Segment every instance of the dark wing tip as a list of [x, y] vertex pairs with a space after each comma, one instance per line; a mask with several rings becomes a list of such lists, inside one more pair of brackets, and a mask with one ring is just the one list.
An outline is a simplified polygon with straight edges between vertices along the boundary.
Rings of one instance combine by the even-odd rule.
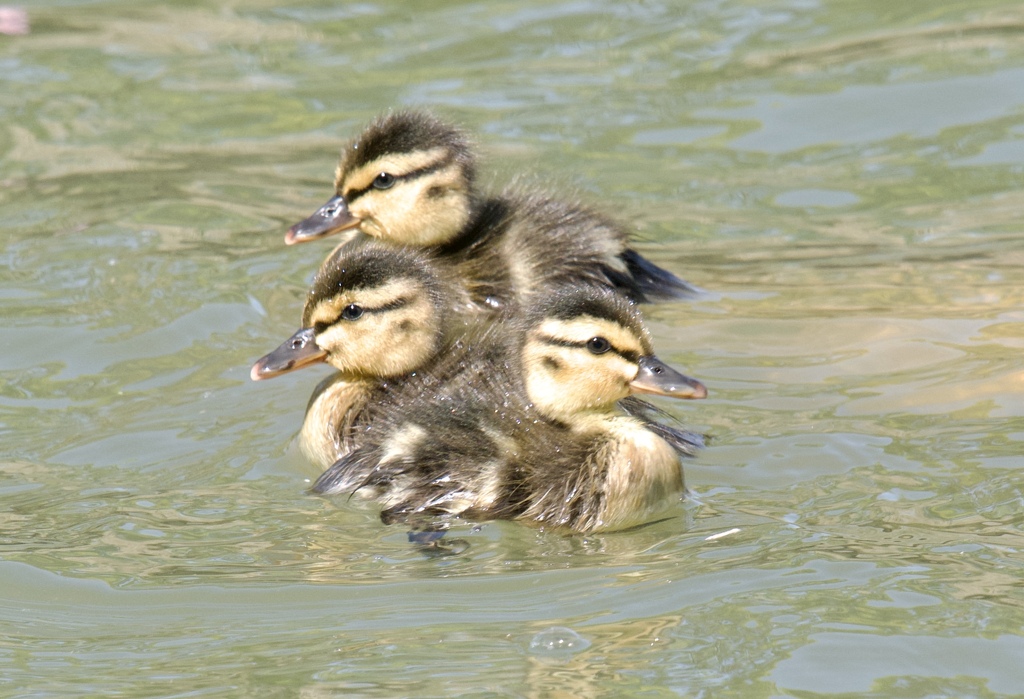
[[665, 301], [694, 298], [701, 295], [704, 291], [651, 262], [634, 250], [628, 248], [620, 256], [627, 268], [630, 278], [627, 290], [636, 296], [635, 301], [640, 302]]

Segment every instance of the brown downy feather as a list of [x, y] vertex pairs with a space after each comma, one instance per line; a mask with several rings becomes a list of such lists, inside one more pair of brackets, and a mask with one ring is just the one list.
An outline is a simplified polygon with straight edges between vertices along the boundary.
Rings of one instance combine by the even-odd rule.
[[[623, 528], [644, 522], [683, 488], [680, 458], [694, 455], [699, 438], [654, 422], [654, 409], [636, 399], [627, 400], [628, 412], [614, 407], [621, 396], [613, 393], [601, 403], [555, 419], [531, 401], [522, 362], [534, 331], [554, 319], [571, 328], [578, 322], [615, 323], [643, 352], [650, 353], [649, 343], [638, 315], [627, 302], [600, 287], [562, 287], [516, 323], [495, 327], [463, 346], [464, 356], [452, 354], [432, 368], [434, 379], [415, 387], [407, 383], [379, 413], [379, 420], [359, 436], [359, 447], [323, 473], [312, 490], [326, 494], [362, 492], [381, 503], [384, 522], [418, 520], [426, 515], [458, 515], [475, 519], [519, 519], [557, 528], [583, 532]], [[588, 352], [564, 339], [554, 338], [554, 351]]]
[[479, 308], [486, 311], [520, 302], [527, 296], [568, 281], [593, 282], [608, 286], [635, 302], [677, 299], [694, 295], [695, 288], [641, 256], [629, 246], [629, 235], [620, 225], [586, 207], [557, 200], [537, 189], [512, 188], [497, 196], [484, 195], [475, 188], [475, 159], [470, 141], [462, 131], [423, 111], [401, 111], [377, 118], [343, 150], [336, 177], [336, 196], [315, 215], [293, 227], [288, 240], [306, 240], [340, 230], [355, 230], [398, 246], [426, 246], [454, 259], [467, 290]]
[[423, 251], [393, 249], [370, 241], [340, 249], [324, 264], [313, 281], [303, 312], [302, 328], [279, 348], [259, 361], [253, 371], [254, 378], [264, 378], [323, 361], [336, 368], [339, 372], [320, 383], [310, 400], [300, 437], [300, 446], [309, 459], [325, 468], [352, 449], [357, 433], [376, 420], [377, 412], [406, 381], [418, 381], [439, 357], [458, 352], [458, 341], [464, 331], [461, 318], [451, 312], [458, 287], [448, 263], [437, 260]]

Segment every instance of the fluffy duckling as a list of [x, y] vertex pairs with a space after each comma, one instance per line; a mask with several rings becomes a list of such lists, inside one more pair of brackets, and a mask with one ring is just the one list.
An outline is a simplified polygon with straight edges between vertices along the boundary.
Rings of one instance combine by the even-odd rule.
[[671, 273], [651, 263], [628, 246], [628, 233], [611, 221], [582, 206], [556, 201], [541, 193], [506, 193], [492, 197], [482, 196], [475, 187], [475, 161], [470, 143], [462, 131], [422, 111], [403, 111], [379, 117], [343, 150], [335, 181], [336, 195], [307, 219], [291, 227], [285, 241], [290, 244], [340, 232], [359, 233], [397, 245], [432, 248], [455, 259], [475, 301], [485, 307], [500, 306], [567, 281], [591, 280], [614, 288], [635, 301], [674, 299], [694, 294], [695, 289]]
[[383, 505], [382, 518], [386, 523], [440, 515], [524, 520], [583, 533], [623, 529], [646, 522], [684, 489], [680, 457], [693, 455], [700, 446], [700, 438], [653, 421], [649, 407], [629, 395], [650, 394], [693, 399], [705, 398], [705, 386], [665, 365], [653, 355], [650, 338], [635, 307], [611, 290], [593, 284], [564, 286], [537, 301], [508, 339], [493, 343], [488, 360], [410, 401], [399, 411], [381, 410], [380, 420], [362, 435], [360, 446], [321, 475], [312, 490], [326, 494], [359, 492], [376, 498]]
[[318, 386], [308, 405], [299, 440], [302, 451], [314, 463], [325, 469], [352, 449], [352, 435], [363, 425], [373, 421], [374, 412], [386, 397], [418, 370], [428, 367], [454, 337], [462, 335], [451, 328], [459, 321], [451, 315], [453, 288], [458, 286], [446, 266], [419, 251], [388, 248], [371, 241], [337, 250], [319, 270], [308, 293], [300, 329], [275, 350], [257, 361], [250, 372], [253, 380], [265, 379], [324, 361], [339, 371]]

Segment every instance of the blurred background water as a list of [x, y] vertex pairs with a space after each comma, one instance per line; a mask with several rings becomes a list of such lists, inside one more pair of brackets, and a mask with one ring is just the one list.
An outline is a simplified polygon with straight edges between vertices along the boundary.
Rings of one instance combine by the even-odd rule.
[[[709, 0], [693, 2], [292, 2], [26, 1], [29, 34], [0, 36], [0, 597], [0, 696], [991, 697], [1023, 692], [1024, 345], [1024, 6], [1014, 0]], [[425, 559], [362, 503], [319, 499], [304, 492], [314, 474], [291, 445], [308, 395], [325, 371], [305, 371], [256, 385], [247, 380], [249, 364], [296, 329], [305, 286], [330, 243], [284, 248], [283, 231], [327, 199], [338, 147], [372, 116], [403, 106], [428, 106], [477, 133], [490, 187], [523, 177], [577, 195], [634, 226], [642, 252], [709, 291], [702, 299], [647, 309], [659, 355], [709, 385], [708, 401], [663, 406], [711, 441], [685, 471], [693, 495], [666, 521], [628, 533], [573, 538], [504, 522], [458, 530], [471, 547], [461, 556]]]

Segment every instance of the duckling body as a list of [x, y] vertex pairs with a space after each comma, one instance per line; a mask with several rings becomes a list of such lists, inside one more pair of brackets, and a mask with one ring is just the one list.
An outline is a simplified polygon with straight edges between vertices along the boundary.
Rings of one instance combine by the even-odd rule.
[[257, 381], [317, 363], [328, 363], [339, 371], [320, 383], [310, 400], [299, 439], [301, 449], [311, 461], [324, 469], [353, 449], [353, 435], [376, 419], [377, 412], [405, 381], [418, 381], [439, 355], [459, 345], [458, 316], [450, 312], [458, 285], [448, 266], [417, 250], [397, 250], [370, 241], [337, 250], [320, 269], [307, 296], [300, 330], [254, 365], [250, 376]]
[[569, 280], [591, 281], [611, 287], [633, 301], [663, 300], [693, 295], [695, 289], [671, 273], [651, 263], [629, 247], [629, 234], [610, 220], [582, 206], [558, 201], [541, 192], [510, 191], [490, 198], [479, 193], [475, 185], [475, 161], [470, 143], [464, 133], [426, 113], [412, 111], [383, 115], [344, 149], [336, 174], [336, 194], [319, 211], [290, 229], [285, 242], [294, 243], [340, 232], [359, 233], [400, 246], [424, 247], [453, 258], [473, 300], [483, 309], [521, 304], [525, 297]]
[[627, 415], [609, 415], [573, 426], [570, 451], [561, 455], [562, 468], [558, 469], [559, 477], [547, 468], [543, 460], [530, 459], [526, 462], [529, 467], [525, 480], [531, 485], [528, 506], [519, 518], [582, 532], [619, 530], [645, 523], [671, 503], [671, 496], [685, 492], [680, 457], [695, 455], [696, 437], [686, 451], [659, 436], [643, 421]]
[[[443, 380], [398, 411], [383, 410], [357, 449], [330, 467], [313, 486], [320, 493], [363, 492], [379, 500], [385, 523], [441, 514], [481, 518], [518, 519], [579, 532], [621, 529], [646, 521], [684, 488], [680, 457], [694, 454], [700, 439], [652, 421], [649, 410], [632, 398], [615, 406], [632, 393], [648, 392], [684, 398], [703, 398], [705, 387], [662, 364], [654, 356], [638, 313], [626, 300], [607, 289], [593, 284], [558, 287], [544, 298], [533, 298], [537, 306], [516, 327], [491, 340], [486, 351], [475, 345], [476, 366], [468, 371], [455, 371], [454, 380]], [[452, 357], [447, 364], [457, 369], [463, 359]]]

